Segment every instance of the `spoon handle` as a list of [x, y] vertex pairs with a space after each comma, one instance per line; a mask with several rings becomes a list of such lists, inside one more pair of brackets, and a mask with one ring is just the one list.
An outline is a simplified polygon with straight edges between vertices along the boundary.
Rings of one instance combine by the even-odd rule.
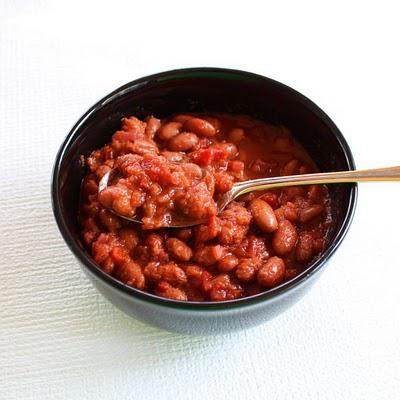
[[316, 184], [347, 183], [367, 181], [400, 181], [400, 166], [394, 166], [396, 167], [379, 168], [375, 169], [333, 172], [327, 172], [310, 174], [264, 178], [263, 178], [240, 182], [234, 185], [232, 192], [233, 198], [249, 192], [281, 187]]

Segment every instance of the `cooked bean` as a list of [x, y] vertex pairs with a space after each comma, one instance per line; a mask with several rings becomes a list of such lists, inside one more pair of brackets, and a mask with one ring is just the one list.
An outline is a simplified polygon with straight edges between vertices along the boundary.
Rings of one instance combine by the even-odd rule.
[[123, 242], [125, 246], [128, 251], [132, 251], [137, 245], [139, 242], [139, 238], [138, 234], [134, 229], [127, 227], [126, 227], [119, 230], [118, 233], [119, 236]]
[[173, 120], [173, 121], [182, 123], [182, 124], [186, 122], [188, 120], [194, 118], [193, 115], [183, 114], [178, 114], [172, 118]]
[[237, 267], [235, 271], [235, 274], [238, 280], [242, 282], [246, 282], [246, 283], [251, 281], [255, 278], [256, 272], [256, 263], [251, 259], [242, 259]]
[[206, 116], [204, 119], [213, 125], [217, 133], [219, 132], [222, 126], [222, 124], [220, 120], [218, 118]]
[[101, 209], [99, 213], [99, 218], [102, 225], [107, 228], [110, 232], [114, 232], [120, 228], [121, 226], [121, 220], [116, 215], [105, 209]]
[[160, 264], [155, 262], [151, 262], [147, 264], [143, 271], [146, 278], [155, 283], [162, 281], [166, 281], [172, 285], [177, 286], [186, 283], [187, 279], [186, 275], [182, 268], [178, 267], [175, 263]]
[[188, 280], [194, 287], [198, 288], [202, 286], [203, 282], [203, 275], [205, 271], [202, 267], [195, 265], [191, 265], [187, 266], [185, 271]]
[[229, 140], [234, 143], [237, 144], [243, 140], [245, 136], [245, 132], [243, 128], [233, 128], [229, 133]]
[[153, 233], [151, 233], [146, 239], [146, 244], [148, 248], [149, 252], [154, 259], [161, 261], [167, 261], [169, 257], [164, 247], [164, 238], [160, 235]]
[[181, 165], [187, 177], [192, 178], [200, 178], [203, 176], [203, 172], [201, 168], [197, 164], [191, 163], [186, 163]]
[[275, 150], [281, 152], [290, 152], [293, 148], [293, 142], [292, 138], [286, 135], [280, 135], [275, 138], [274, 143], [273, 145]]
[[296, 207], [293, 203], [289, 202], [288, 202], [282, 206], [282, 208], [284, 212], [284, 217], [292, 223], [297, 221], [298, 219], [298, 212]]
[[187, 241], [192, 237], [192, 229], [190, 228], [182, 228], [174, 230], [174, 233], [178, 238], [186, 242]]
[[272, 288], [276, 286], [284, 280], [285, 276], [285, 263], [281, 258], [277, 257], [270, 257], [267, 261], [259, 270], [257, 276], [257, 280], [260, 285], [268, 288]]
[[232, 270], [237, 266], [239, 262], [238, 258], [231, 254], [224, 257], [218, 261], [218, 270], [222, 272], [228, 272]]
[[310, 207], [300, 210], [299, 215], [299, 220], [301, 223], [305, 223], [310, 221], [321, 214], [324, 210], [325, 210], [323, 206], [318, 204], [314, 204], [316, 205], [311, 205]]
[[173, 151], [187, 151], [191, 149], [197, 144], [199, 140], [198, 137], [193, 133], [185, 132], [177, 135], [171, 138], [168, 142], [168, 148]]
[[179, 162], [184, 161], [187, 159], [187, 155], [185, 153], [181, 152], [174, 152], [166, 150], [165, 150], [161, 152], [161, 155], [165, 157], [168, 160], [172, 162]]
[[161, 127], [158, 131], [158, 137], [163, 140], [168, 140], [177, 135], [181, 132], [182, 124], [183, 123], [177, 122], [170, 122], [161, 126]]
[[265, 232], [269, 232], [268, 233], [276, 231], [278, 228], [278, 224], [277, 219], [272, 208], [268, 203], [264, 201], [259, 198], [257, 198], [250, 203], [250, 209], [254, 219], [259, 228]]
[[225, 253], [225, 249], [220, 245], [207, 245], [197, 249], [194, 255], [194, 260], [199, 263], [206, 266], [210, 266], [214, 264], [224, 257]]
[[155, 294], [156, 294], [163, 297], [175, 300], [187, 300], [187, 296], [185, 292], [181, 289], [173, 287], [169, 283], [165, 282], [160, 282], [157, 286], [155, 290]]
[[211, 137], [215, 135], [217, 133], [215, 127], [209, 122], [203, 119], [199, 118], [194, 118], [187, 120], [184, 124], [184, 129], [187, 131], [192, 132], [200, 136]]
[[279, 223], [278, 229], [275, 232], [272, 241], [272, 245], [274, 250], [278, 255], [282, 256], [286, 255], [291, 252], [294, 248], [296, 244], [298, 236], [295, 228], [288, 220], [284, 220]]
[[178, 239], [174, 238], [169, 238], [166, 242], [166, 246], [169, 253], [173, 255], [176, 259], [183, 261], [189, 261], [192, 256], [192, 251], [190, 247], [182, 241]]
[[154, 117], [149, 117], [146, 123], [146, 126], [145, 133], [148, 138], [153, 139], [158, 130], [161, 126], [161, 124], [160, 120]]
[[221, 226], [219, 218], [215, 216], [214, 216], [209, 219], [207, 223], [204, 223], [199, 225], [194, 228], [195, 234], [195, 238], [197, 243], [205, 242], [213, 239], [219, 234], [221, 230]]
[[287, 176], [294, 175], [298, 173], [299, 173], [300, 162], [296, 159], [294, 159], [290, 161], [282, 168], [281, 173], [282, 176]]
[[312, 259], [314, 255], [314, 241], [312, 236], [308, 233], [303, 233], [299, 235], [299, 237], [298, 242], [296, 246], [296, 259], [301, 263], [305, 264], [312, 260]]
[[130, 286], [134, 287], [138, 289], [144, 289], [145, 285], [145, 277], [141, 269], [140, 265], [133, 261], [129, 261], [121, 266], [116, 275], [118, 279]]

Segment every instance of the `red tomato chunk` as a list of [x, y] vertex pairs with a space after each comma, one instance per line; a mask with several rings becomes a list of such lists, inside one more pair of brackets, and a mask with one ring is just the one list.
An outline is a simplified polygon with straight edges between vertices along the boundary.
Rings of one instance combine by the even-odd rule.
[[[330, 199], [325, 186], [294, 187], [247, 194], [234, 201], [221, 213], [217, 214], [217, 202], [236, 182], [269, 176], [290, 175], [317, 171], [315, 164], [306, 152], [294, 139], [287, 128], [271, 125], [246, 116], [207, 114], [179, 114], [166, 119], [149, 116], [143, 121], [133, 116], [122, 119], [121, 128], [112, 135], [110, 143], [94, 151], [86, 158], [87, 173], [82, 185], [80, 211], [82, 239], [100, 268], [131, 287], [173, 300], [206, 301], [224, 301], [252, 295], [265, 291], [295, 277], [324, 251], [331, 222]], [[115, 171], [109, 185], [99, 193], [98, 189], [101, 178], [112, 169]], [[201, 224], [188, 228], [169, 228], [175, 222], [199, 220]], [[140, 219], [142, 224], [136, 224], [121, 218], [117, 214]]]

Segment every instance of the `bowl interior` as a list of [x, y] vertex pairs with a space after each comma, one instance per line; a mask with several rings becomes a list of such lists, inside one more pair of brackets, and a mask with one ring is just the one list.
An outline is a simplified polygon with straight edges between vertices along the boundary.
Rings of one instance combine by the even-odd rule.
[[[331, 120], [312, 102], [297, 92], [278, 82], [256, 75], [239, 71], [212, 69], [205, 68], [167, 72], [138, 80], [124, 86], [106, 97], [89, 110], [74, 127], [61, 148], [54, 172], [58, 177], [53, 193], [57, 190], [57, 206], [63, 217], [66, 228], [81, 247], [77, 220], [80, 185], [85, 172], [80, 160], [81, 155], [87, 156], [92, 150], [100, 147], [109, 140], [113, 132], [119, 128], [120, 121], [123, 116], [134, 115], [140, 118], [152, 114], [158, 117], [164, 117], [176, 112], [218, 112], [246, 114], [274, 124], [281, 124], [289, 127], [296, 138], [304, 146], [316, 163], [321, 171], [333, 171], [354, 169], [350, 151], [341, 134]], [[352, 185], [330, 185], [329, 189], [332, 201], [333, 222], [330, 235], [332, 239], [336, 237], [345, 220], [350, 204]]]

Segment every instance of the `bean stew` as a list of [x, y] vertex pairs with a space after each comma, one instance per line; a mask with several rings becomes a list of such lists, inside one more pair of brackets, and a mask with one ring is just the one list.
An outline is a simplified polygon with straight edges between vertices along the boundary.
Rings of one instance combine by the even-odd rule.
[[[319, 185], [292, 187], [246, 194], [230, 204], [218, 215], [216, 203], [221, 195], [229, 191], [235, 182], [256, 178], [317, 172], [317, 167], [305, 150], [285, 127], [271, 125], [247, 116], [219, 114], [178, 114], [162, 120], [150, 115], [144, 122], [133, 116], [122, 119], [121, 128], [112, 135], [111, 142], [92, 152], [85, 160], [88, 171], [82, 185], [79, 216], [84, 244], [102, 270], [132, 287], [164, 297], [177, 300], [204, 301], [224, 301], [252, 295], [267, 290], [295, 277], [325, 249], [331, 221], [330, 199], [327, 187]], [[100, 179], [113, 168], [120, 175], [106, 188], [98, 193]], [[197, 226], [188, 228], [169, 228], [172, 222], [183, 218], [204, 221]], [[135, 224], [116, 215], [112, 210], [119, 214], [140, 219], [143, 224]]]

